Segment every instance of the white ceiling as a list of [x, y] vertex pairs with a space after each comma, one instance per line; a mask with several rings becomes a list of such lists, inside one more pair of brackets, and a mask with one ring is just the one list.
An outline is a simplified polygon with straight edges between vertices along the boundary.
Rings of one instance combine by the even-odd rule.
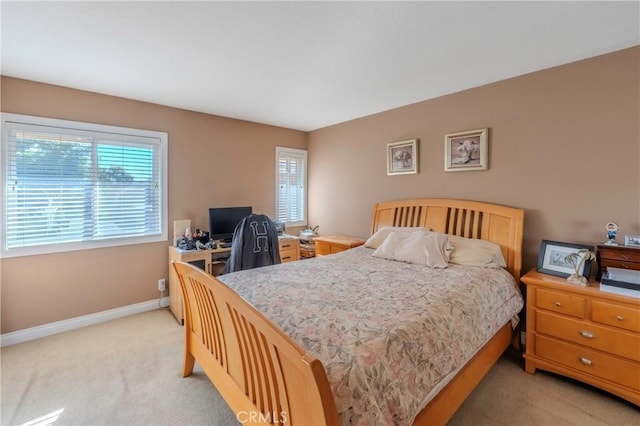
[[484, 84], [640, 44], [640, 2], [183, 2], [13, 2], [1, 1], [1, 74], [9, 76], [307, 131]]

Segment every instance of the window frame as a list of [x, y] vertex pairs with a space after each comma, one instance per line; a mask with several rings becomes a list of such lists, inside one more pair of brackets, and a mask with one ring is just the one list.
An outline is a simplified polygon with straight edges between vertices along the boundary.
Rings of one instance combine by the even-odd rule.
[[[66, 252], [80, 250], [113, 247], [159, 242], [166, 242], [168, 238], [168, 133], [164, 132], [130, 128], [83, 122], [10, 113], [0, 112], [0, 119], [2, 126], [2, 132], [0, 146], [0, 258], [6, 258]], [[160, 199], [158, 204], [160, 211], [160, 234], [151, 235], [118, 237], [72, 242], [50, 243], [34, 246], [6, 248], [7, 222], [7, 184], [8, 160], [7, 156], [9, 129], [7, 123], [16, 123], [28, 126], [37, 126], [57, 128], [61, 133], [65, 130], [76, 132], [92, 132], [159, 139], [159, 165]]]
[[303, 193], [304, 195], [302, 200], [303, 206], [302, 219], [295, 221], [282, 221], [289, 227], [307, 226], [308, 208], [308, 157], [307, 150], [301, 149], [276, 146], [275, 161], [275, 220], [280, 221], [279, 214], [280, 185], [279, 168], [279, 162], [281, 153], [286, 153], [292, 156], [302, 156], [304, 164], [303, 183]]

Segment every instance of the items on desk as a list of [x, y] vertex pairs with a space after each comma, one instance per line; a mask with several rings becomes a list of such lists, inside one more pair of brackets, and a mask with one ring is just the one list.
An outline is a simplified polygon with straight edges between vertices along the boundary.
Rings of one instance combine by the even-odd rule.
[[190, 228], [186, 228], [186, 229], [181, 239], [179, 239], [177, 243], [177, 247], [183, 250], [201, 250], [216, 247], [210, 247], [209, 234], [197, 228], [196, 229], [195, 233], [192, 234]]
[[196, 243], [193, 239], [189, 239], [185, 237], [178, 241], [178, 243], [177, 247], [182, 250], [195, 250], [196, 248]]
[[177, 248], [184, 251], [197, 250], [214, 250], [218, 248], [229, 248], [233, 245], [231, 242], [215, 241], [209, 239], [209, 233], [196, 228], [194, 233], [191, 232], [190, 228], [186, 228], [181, 238], [177, 240], [176, 245]]
[[193, 239], [193, 236], [190, 230], [190, 228], [186, 228], [182, 238], [178, 241], [177, 247], [183, 250], [195, 250], [196, 248], [196, 243]]
[[179, 249], [184, 250], [203, 250], [215, 248], [215, 242], [213, 243], [214, 247], [211, 247], [211, 241], [209, 241], [209, 233], [200, 230], [200, 228], [196, 228], [196, 232], [191, 233], [191, 228], [186, 228], [181, 238], [177, 241], [176, 245]]
[[304, 243], [308, 243], [310, 244], [314, 242], [314, 238], [319, 236], [317, 232], [316, 232], [319, 226], [316, 226], [312, 228], [309, 225], [308, 227], [301, 231], [299, 237], [301, 242]]
[[275, 228], [278, 235], [284, 235], [286, 228], [286, 226], [284, 222], [280, 221], [273, 221]]
[[209, 237], [209, 233], [205, 231], [201, 231], [199, 228], [196, 228], [196, 231], [193, 235], [193, 239], [197, 240], [204, 244], [208, 243], [210, 239]]

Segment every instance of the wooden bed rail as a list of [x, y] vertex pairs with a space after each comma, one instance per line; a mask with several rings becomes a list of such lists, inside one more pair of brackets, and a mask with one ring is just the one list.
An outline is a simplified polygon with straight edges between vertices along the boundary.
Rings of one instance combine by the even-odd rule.
[[182, 288], [185, 319], [185, 350], [183, 377], [191, 375], [196, 360], [241, 422], [253, 424], [284, 425], [309, 424], [335, 425], [339, 423], [335, 403], [325, 371], [320, 361], [307, 353], [244, 299], [216, 278], [193, 266], [182, 262], [173, 262]]

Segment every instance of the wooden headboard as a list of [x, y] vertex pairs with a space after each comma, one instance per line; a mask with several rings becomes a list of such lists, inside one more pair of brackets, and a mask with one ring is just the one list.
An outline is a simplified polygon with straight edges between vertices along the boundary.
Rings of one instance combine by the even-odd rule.
[[508, 270], [516, 279], [520, 278], [522, 263], [522, 248], [524, 217], [524, 210], [495, 204], [468, 200], [423, 198], [416, 199], [382, 202], [374, 205], [371, 231], [371, 235], [383, 226], [418, 227], [428, 227], [434, 231], [454, 235], [491, 241], [501, 246]]

